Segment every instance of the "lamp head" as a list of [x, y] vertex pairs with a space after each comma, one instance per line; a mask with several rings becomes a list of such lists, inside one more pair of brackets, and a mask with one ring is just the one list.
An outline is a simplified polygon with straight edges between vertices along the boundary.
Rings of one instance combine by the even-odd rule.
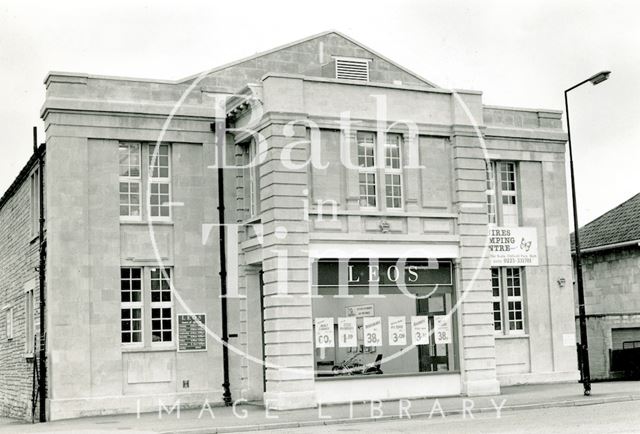
[[594, 85], [596, 85], [608, 79], [611, 72], [609, 71], [602, 71], [587, 79]]

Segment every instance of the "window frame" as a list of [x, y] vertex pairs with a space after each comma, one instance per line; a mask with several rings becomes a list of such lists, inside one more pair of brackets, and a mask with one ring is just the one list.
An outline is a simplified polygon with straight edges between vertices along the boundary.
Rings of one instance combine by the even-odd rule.
[[[151, 346], [155, 347], [174, 346], [176, 341], [175, 330], [175, 324], [173, 303], [172, 280], [172, 267], [156, 266], [154, 267], [148, 267], [149, 289], [149, 342]], [[171, 334], [171, 339], [167, 341], [163, 340], [154, 342], [153, 337], [154, 330], [153, 321], [158, 321], [162, 322], [168, 320], [162, 316], [164, 309], [169, 309], [170, 328], [166, 330], [162, 324], [159, 333], [163, 333], [168, 330]], [[160, 290], [153, 290], [153, 283], [154, 279], [152, 273], [157, 270], [160, 272]], [[153, 314], [154, 309], [162, 310], [160, 319], [154, 319]], [[161, 301], [153, 301], [153, 292], [159, 292]], [[168, 291], [162, 287], [162, 282], [166, 279], [168, 283]], [[162, 296], [168, 292], [169, 296], [169, 301], [162, 300]]]
[[[525, 271], [524, 267], [501, 267], [491, 267], [492, 293], [492, 307], [494, 314], [494, 334], [497, 336], [522, 336], [526, 335], [528, 329], [526, 307], [526, 290]], [[518, 270], [519, 287], [517, 286], [520, 294], [518, 296], [510, 295], [510, 290], [516, 287], [509, 285], [509, 270]], [[499, 282], [499, 295], [497, 296], [492, 292], [496, 288], [494, 280], [495, 276], [496, 269]], [[510, 313], [519, 311], [521, 315], [520, 319], [511, 320]], [[496, 322], [495, 314], [496, 310], [495, 303], [499, 303], [500, 319]], [[512, 310], [510, 303], [520, 303], [520, 310]], [[512, 328], [512, 322], [521, 322], [522, 329]], [[495, 328], [498, 322], [500, 325], [500, 329]]]
[[[377, 162], [377, 148], [378, 140], [376, 132], [366, 131], [358, 131], [356, 134], [356, 139], [358, 170], [358, 179], [359, 203], [360, 209], [378, 210], [379, 180]], [[374, 140], [371, 143], [361, 140], [361, 137], [370, 137]], [[372, 155], [368, 155], [366, 151], [369, 147], [372, 151]], [[373, 185], [373, 194], [369, 194], [369, 187]], [[366, 194], [363, 195], [362, 190], [363, 185], [365, 188]], [[367, 182], [372, 175], [373, 183]], [[372, 159], [372, 165], [368, 164], [368, 159]], [[363, 154], [360, 153], [361, 148], [365, 150]], [[373, 198], [373, 204], [370, 204], [370, 198]], [[364, 165], [359, 164], [363, 158]], [[366, 205], [363, 205], [363, 198], [366, 202]], [[364, 175], [364, 183], [362, 182]]]
[[30, 179], [30, 233], [33, 238], [39, 236], [40, 228], [40, 168], [38, 167], [31, 172]]
[[[404, 187], [403, 183], [404, 179], [403, 174], [403, 154], [402, 150], [404, 142], [404, 138], [402, 134], [398, 133], [384, 133], [385, 138], [383, 147], [384, 149], [384, 200], [385, 210], [392, 211], [404, 211]], [[399, 201], [399, 206], [388, 206], [388, 199], [396, 199], [395, 195], [388, 196], [387, 191], [389, 184], [387, 181], [387, 176], [393, 177], [398, 175], [399, 181], [397, 187], [399, 188], [400, 194], [397, 198]], [[387, 163], [388, 157], [387, 153], [389, 148], [397, 147], [398, 153], [397, 159], [398, 163], [398, 167], [394, 169], [392, 161], [391, 167]], [[388, 136], [392, 136], [397, 138], [397, 142], [395, 144], [389, 143]], [[393, 189], [394, 184], [390, 185]]]
[[35, 338], [35, 305], [34, 288], [30, 287], [24, 291], [25, 332], [25, 354], [29, 356], [33, 356], [34, 352], [33, 346]]
[[[121, 347], [125, 350], [130, 349], [135, 350], [144, 349], [163, 348], [171, 350], [177, 348], [177, 335], [176, 312], [174, 305], [173, 289], [173, 284], [169, 282], [170, 301], [153, 302], [152, 285], [152, 270], [157, 269], [163, 269], [168, 272], [169, 281], [172, 282], [174, 266], [164, 266], [151, 264], [141, 265], [122, 264], [119, 269], [120, 277], [123, 269], [140, 269], [141, 294], [140, 301], [134, 302], [130, 301], [124, 302], [120, 298], [120, 319], [121, 323], [119, 331]], [[170, 308], [170, 314], [171, 328], [161, 331], [171, 331], [171, 341], [153, 341], [153, 308]], [[122, 328], [122, 321], [134, 319], [132, 314], [127, 318], [123, 318], [122, 309], [128, 309], [132, 312], [133, 309], [140, 309], [140, 324], [141, 342], [123, 342], [122, 335], [124, 331]], [[134, 332], [132, 324], [131, 328], [130, 333]], [[121, 278], [121, 292], [122, 294], [122, 276]]]
[[[172, 147], [167, 143], [162, 143], [158, 144], [147, 144], [147, 160], [146, 215], [149, 221], [163, 221], [168, 222], [172, 221]], [[159, 191], [162, 185], [166, 185], [168, 200], [157, 204], [151, 204], [151, 199], [154, 194], [160, 197], [166, 194]], [[163, 167], [158, 164], [161, 157], [166, 156], [159, 152], [163, 149], [167, 149], [167, 176], [161, 176], [160, 172]], [[159, 216], [152, 216], [152, 209], [157, 208], [161, 214], [164, 202], [168, 212], [167, 216], [157, 215]], [[152, 193], [152, 186], [158, 186], [158, 193]], [[154, 170], [158, 168], [158, 176], [154, 176]], [[158, 146], [158, 153], [154, 158], [156, 146]], [[155, 159], [156, 164], [152, 165]]]
[[[121, 221], [142, 221], [143, 210], [142, 207], [143, 202], [142, 198], [143, 194], [142, 169], [142, 143], [138, 142], [120, 142], [118, 148], [119, 166], [118, 164], [119, 184], [118, 190], [120, 195], [119, 202], [119, 212]], [[127, 147], [129, 159], [131, 156], [131, 147], [137, 145], [138, 163], [137, 167], [138, 171], [138, 176], [133, 176], [129, 173], [125, 176], [120, 172], [123, 166], [120, 160], [121, 152], [120, 152], [123, 147]], [[131, 185], [137, 185], [138, 191], [138, 201], [137, 205], [138, 211], [138, 215], [131, 215], [131, 210], [136, 204], [130, 201], [131, 196], [136, 193], [131, 193]], [[126, 194], [129, 200], [126, 204], [122, 204], [122, 194]], [[125, 215], [121, 214], [123, 206], [127, 206], [129, 214]], [[129, 190], [125, 193], [121, 192], [123, 184], [127, 184]], [[126, 164], [129, 168], [134, 167], [130, 164]]]
[[[486, 192], [487, 198], [487, 209], [488, 225], [495, 226], [518, 227], [522, 221], [520, 205], [521, 199], [518, 161], [506, 160], [491, 160], [486, 162], [487, 182], [487, 188]], [[513, 205], [516, 211], [514, 216], [516, 220], [515, 225], [513, 222], [505, 223], [504, 199], [508, 197], [513, 197], [515, 203], [505, 205]], [[508, 172], [513, 173], [513, 180], [502, 180], [503, 173], [502, 164], [513, 166], [513, 170]], [[503, 189], [502, 182], [512, 182], [514, 186], [513, 190], [507, 190]], [[493, 212], [490, 211], [493, 205]]]
[[[145, 287], [144, 267], [128, 266], [120, 266], [120, 342], [123, 347], [143, 347], [145, 343]], [[130, 284], [134, 279], [131, 272], [135, 269], [140, 271], [140, 301], [122, 301], [122, 294], [124, 291], [122, 288], [123, 278], [122, 273], [124, 269], [129, 269], [129, 275], [128, 280]], [[134, 309], [140, 310], [140, 320], [141, 327], [139, 332], [141, 337], [140, 341], [134, 341], [124, 342], [122, 337], [125, 333], [129, 333], [132, 337], [137, 332], [133, 327], [133, 321], [138, 319], [133, 316]], [[125, 331], [122, 327], [125, 320], [131, 321], [131, 330]], [[122, 311], [127, 310], [131, 313], [129, 318], [123, 318]], [[128, 291], [132, 296], [134, 291], [130, 286]]]

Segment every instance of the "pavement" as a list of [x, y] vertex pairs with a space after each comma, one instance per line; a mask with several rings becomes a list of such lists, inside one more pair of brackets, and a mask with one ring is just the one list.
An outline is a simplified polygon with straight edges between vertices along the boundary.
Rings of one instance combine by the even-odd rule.
[[618, 381], [614, 382], [593, 383], [591, 397], [583, 396], [581, 384], [573, 383], [503, 387], [501, 396], [432, 398], [378, 402], [355, 402], [351, 404], [323, 406], [313, 409], [282, 411], [267, 411], [261, 406], [244, 403], [235, 407], [208, 407], [193, 409], [174, 410], [171, 414], [157, 412], [140, 414], [89, 417], [36, 424], [21, 423], [0, 418], [0, 433], [40, 433], [44, 432], [85, 433], [97, 433], [117, 431], [125, 431], [129, 433], [179, 433], [190, 434], [236, 432], [283, 429], [300, 429], [338, 424], [352, 424], [415, 418], [443, 419], [452, 415], [468, 418], [479, 416], [497, 417], [506, 412], [524, 410], [570, 407], [640, 401], [640, 381]]

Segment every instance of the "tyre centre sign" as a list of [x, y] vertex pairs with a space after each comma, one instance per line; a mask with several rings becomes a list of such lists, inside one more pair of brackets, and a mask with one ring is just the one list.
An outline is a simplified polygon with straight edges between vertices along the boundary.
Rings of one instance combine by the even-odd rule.
[[489, 233], [488, 246], [491, 263], [491, 266], [538, 266], [538, 253], [537, 230], [533, 227], [489, 227]]

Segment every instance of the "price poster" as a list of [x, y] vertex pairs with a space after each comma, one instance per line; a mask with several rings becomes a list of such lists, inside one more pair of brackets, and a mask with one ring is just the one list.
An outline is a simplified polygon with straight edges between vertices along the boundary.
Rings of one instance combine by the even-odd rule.
[[357, 317], [338, 317], [338, 325], [339, 347], [358, 347], [357, 332]]
[[317, 348], [334, 348], [334, 323], [333, 318], [315, 318], [315, 339]]
[[382, 346], [382, 326], [380, 317], [363, 317], [364, 345], [368, 347]]
[[389, 345], [394, 346], [402, 346], [407, 345], [406, 320], [406, 316], [388, 316], [388, 329]]
[[429, 344], [428, 316], [411, 316], [412, 336], [412, 343], [415, 345], [424, 345]]
[[446, 315], [439, 315], [434, 317], [434, 340], [436, 344], [447, 344], [451, 343], [451, 332], [450, 317]]

